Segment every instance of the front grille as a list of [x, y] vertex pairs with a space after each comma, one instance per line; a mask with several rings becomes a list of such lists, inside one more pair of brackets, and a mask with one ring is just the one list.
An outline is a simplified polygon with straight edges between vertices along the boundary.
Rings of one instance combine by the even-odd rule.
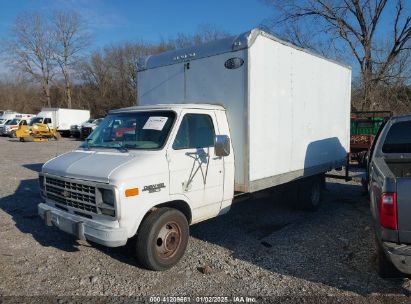
[[64, 189], [77, 191], [81, 192], [95, 196], [95, 187], [75, 182], [71, 182], [57, 179], [48, 177], [46, 179], [46, 183], [50, 185], [56, 186]]
[[97, 213], [96, 201], [95, 197], [96, 191], [95, 187], [75, 182], [68, 181], [50, 177], [45, 177], [45, 191], [46, 197], [58, 204], [89, 212]]

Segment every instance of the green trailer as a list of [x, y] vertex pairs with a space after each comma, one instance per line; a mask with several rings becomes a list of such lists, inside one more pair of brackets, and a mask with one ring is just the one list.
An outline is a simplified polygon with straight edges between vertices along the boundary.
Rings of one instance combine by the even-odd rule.
[[392, 111], [366, 111], [362, 112], [351, 112], [350, 132], [351, 136], [350, 141], [350, 160], [355, 160], [361, 165], [365, 164], [366, 156], [367, 152], [371, 145], [375, 136], [377, 133], [382, 123], [387, 119], [392, 116]]

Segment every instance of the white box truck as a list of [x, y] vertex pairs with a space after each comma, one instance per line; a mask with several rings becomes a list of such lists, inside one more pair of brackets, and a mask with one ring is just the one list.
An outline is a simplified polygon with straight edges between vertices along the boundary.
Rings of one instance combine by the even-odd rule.
[[27, 124], [36, 116], [32, 114], [22, 114], [18, 113], [20, 114], [12, 114], [15, 115], [13, 119], [6, 120], [6, 121], [3, 126], [0, 122], [0, 135], [6, 135], [11, 137], [15, 137], [15, 133], [17, 129], [18, 129], [20, 124]]
[[43, 108], [31, 122], [32, 124], [37, 123], [44, 123], [48, 124], [51, 129], [57, 129], [60, 134], [64, 136], [70, 136], [70, 129], [71, 125], [80, 124], [86, 121], [90, 118], [90, 110], [75, 109], [55, 108]]
[[14, 111], [8, 110], [4, 111], [0, 111], [1, 115], [0, 116], [0, 126], [4, 126], [7, 122], [13, 120], [19, 113]]
[[187, 49], [168, 52], [147, 58], [138, 75], [138, 93], [140, 106], [112, 111], [80, 148], [55, 158], [44, 164], [40, 177], [40, 186], [44, 202], [39, 205], [39, 213], [47, 225], [53, 225], [78, 237], [112, 247], [124, 245], [130, 238], [133, 242], [136, 256], [143, 267], [156, 270], [167, 269], [179, 261], [187, 245], [190, 225], [226, 213], [230, 208], [236, 194], [249, 193], [281, 185], [293, 184], [304, 207], [312, 210], [318, 207], [325, 172], [344, 165], [349, 149], [349, 126], [351, 69], [345, 66], [298, 48], [259, 30], [254, 30], [247, 33]]

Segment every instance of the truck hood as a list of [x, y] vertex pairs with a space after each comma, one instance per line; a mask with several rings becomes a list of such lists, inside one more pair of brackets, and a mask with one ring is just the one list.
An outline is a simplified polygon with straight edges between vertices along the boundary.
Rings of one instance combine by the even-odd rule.
[[69, 152], [50, 160], [43, 165], [42, 172], [46, 174], [50, 174], [58, 176], [107, 183], [109, 182], [110, 176], [115, 170], [137, 158], [143, 158], [145, 157], [129, 153], [124, 153], [115, 151], [87, 151], [77, 150], [75, 151]]

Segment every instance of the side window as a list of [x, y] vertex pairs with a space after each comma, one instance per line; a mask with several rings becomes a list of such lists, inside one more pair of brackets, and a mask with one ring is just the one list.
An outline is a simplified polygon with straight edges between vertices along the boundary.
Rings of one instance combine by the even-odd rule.
[[186, 114], [183, 118], [181, 123], [177, 134], [173, 144], [173, 149], [177, 150], [182, 149], [198, 148], [202, 148], [209, 147], [214, 145], [214, 141], [215, 133], [213, 123], [211, 118], [209, 115], [201, 114]]
[[46, 124], [51, 124], [51, 118], [45, 118], [43, 123]]

